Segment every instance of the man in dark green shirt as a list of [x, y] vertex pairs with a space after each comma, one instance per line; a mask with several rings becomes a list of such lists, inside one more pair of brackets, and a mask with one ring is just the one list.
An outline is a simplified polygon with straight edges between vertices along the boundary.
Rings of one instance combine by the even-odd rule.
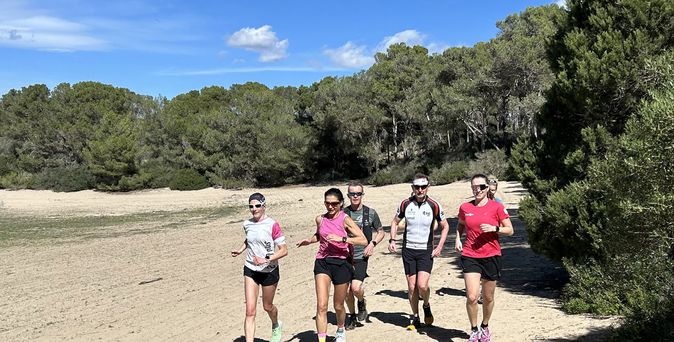
[[[373, 253], [374, 248], [381, 242], [385, 235], [380, 219], [376, 211], [372, 208], [363, 205], [362, 200], [364, 195], [363, 186], [360, 182], [349, 182], [347, 194], [351, 204], [343, 210], [347, 213], [362, 230], [368, 241], [367, 246], [355, 246], [354, 251], [354, 278], [351, 283], [346, 299], [350, 318], [345, 329], [350, 330], [356, 327], [356, 321], [367, 321], [367, 311], [364, 296], [363, 282], [367, 276], [368, 259]], [[354, 295], [358, 300], [358, 315], [355, 314]]]

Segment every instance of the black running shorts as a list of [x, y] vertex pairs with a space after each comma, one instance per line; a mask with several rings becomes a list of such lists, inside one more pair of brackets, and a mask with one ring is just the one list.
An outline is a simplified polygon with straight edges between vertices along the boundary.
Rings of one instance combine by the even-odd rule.
[[315, 259], [314, 274], [326, 274], [331, 278], [333, 285], [338, 285], [348, 283], [353, 279], [354, 273], [353, 265], [344, 259], [327, 257], [323, 259]]
[[244, 266], [244, 276], [253, 279], [253, 281], [259, 285], [266, 286], [274, 285], [279, 282], [280, 276], [279, 267], [274, 268], [274, 270], [270, 272], [260, 272], [254, 271]]
[[369, 275], [367, 274], [368, 262], [367, 260], [363, 259], [355, 259], [354, 270], [354, 278], [355, 280], [364, 281]]
[[433, 259], [431, 256], [432, 251], [428, 250], [419, 250], [407, 248], [403, 248], [402, 255], [405, 273], [407, 275], [414, 275], [420, 272], [426, 272], [430, 274], [432, 270], [433, 266]]
[[461, 265], [463, 269], [463, 273], [480, 273], [482, 278], [488, 280], [493, 281], [501, 279], [501, 256], [493, 256], [485, 258], [474, 258], [465, 256], [461, 256]]

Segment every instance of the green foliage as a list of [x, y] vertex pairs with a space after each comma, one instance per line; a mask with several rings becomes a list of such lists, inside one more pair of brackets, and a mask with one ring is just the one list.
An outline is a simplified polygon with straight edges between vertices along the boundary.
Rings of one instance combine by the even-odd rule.
[[12, 171], [0, 177], [0, 188], [5, 189], [17, 190], [22, 189], [33, 189], [35, 181], [35, 177], [33, 174], [23, 171], [15, 172], [17, 171]]
[[154, 159], [143, 162], [140, 167], [136, 183], [144, 185], [141, 187], [130, 187], [135, 189], [146, 188], [161, 188], [168, 187], [173, 173], [174, 169], [161, 160]]
[[209, 185], [207, 178], [195, 170], [191, 169], [181, 169], [175, 171], [172, 176], [173, 176], [169, 184], [170, 189], [175, 190], [198, 190], [203, 189], [210, 186]]
[[470, 176], [477, 174], [493, 175], [498, 179], [508, 179], [510, 174], [509, 166], [505, 152], [506, 151], [493, 149], [477, 153], [474, 160], [471, 160], [466, 175]]
[[652, 310], [648, 312], [636, 312], [628, 316], [626, 321], [609, 341], [613, 342], [632, 341], [670, 341], [674, 340], [674, 293], [670, 292], [669, 296], [659, 301], [657, 310]]
[[84, 166], [96, 177], [94, 188], [117, 191], [167, 186], [172, 169], [192, 169], [207, 177], [212, 185], [239, 187], [243, 185], [273, 186], [310, 180], [364, 179], [388, 167], [408, 161], [427, 169], [448, 160], [460, 160], [492, 146], [507, 151], [510, 143], [520, 135], [538, 131], [534, 116], [552, 79], [542, 43], [553, 34], [563, 12], [556, 6], [543, 6], [512, 15], [497, 24], [501, 30], [498, 37], [470, 48], [453, 48], [431, 56], [425, 47], [395, 44], [375, 56], [376, 63], [371, 68], [348, 77], [327, 77], [310, 86], [269, 88], [256, 82], [232, 85], [229, 89], [214, 86], [188, 92], [171, 99], [140, 96], [127, 90], [96, 82], [62, 83], [50, 91], [45, 85], [35, 85], [7, 92], [0, 101], [0, 175], [9, 187], [32, 186], [30, 179], [46, 170]]
[[95, 184], [95, 177], [86, 166], [78, 165], [71, 165], [62, 167], [48, 168], [39, 173], [36, 177], [34, 186], [38, 189], [50, 189], [57, 192], [68, 192], [84, 190], [92, 188]]
[[454, 161], [452, 162], [447, 162], [443, 164], [439, 167], [431, 170], [429, 177], [432, 179], [434, 184], [438, 185], [447, 184], [466, 178], [468, 171], [469, 167], [469, 163], [465, 161]]
[[[632, 317], [639, 315], [653, 316], [658, 310], [665, 300], [664, 295], [671, 292], [671, 285], [674, 280], [673, 270], [674, 263], [648, 251], [644, 251], [643, 255], [622, 255], [614, 256], [605, 262], [601, 262], [591, 259], [583, 263], [566, 261], [565, 265], [569, 271], [571, 280], [564, 290], [565, 301], [563, 305], [564, 310], [571, 313], [580, 313], [587, 312], [604, 315], [624, 315]], [[662, 260], [654, 263], [657, 258]]]
[[[526, 138], [520, 138], [517, 143], [513, 146], [509, 162], [513, 173], [518, 180], [523, 184], [536, 199], [544, 199], [556, 186], [556, 178], [547, 179], [542, 177], [541, 169], [547, 167], [540, 164], [546, 160], [542, 155], [545, 151], [544, 142], [540, 140], [536, 141]], [[531, 207], [532, 210], [537, 211], [537, 208]], [[532, 222], [526, 221], [529, 225]]]
[[671, 1], [569, 1], [569, 15], [556, 37], [551, 41], [549, 53], [556, 75], [539, 120], [545, 130], [539, 139], [522, 139], [513, 147], [511, 161], [515, 173], [530, 190], [533, 196], [521, 201], [520, 214], [527, 224], [530, 242], [534, 249], [556, 259], [562, 259], [571, 276], [570, 281], [564, 292], [564, 307], [567, 311], [627, 315], [627, 324], [617, 331], [616, 340], [643, 340], [645, 336], [653, 336], [655, 340], [665, 340], [673, 334], [671, 320], [663, 324], [672, 315], [671, 304], [674, 265], [670, 257], [674, 238], [670, 217], [674, 206], [671, 185], [674, 181], [674, 78], [674, 43], [671, 18], [674, 12]]
[[84, 159], [87, 163], [92, 172], [97, 178], [99, 188], [110, 189], [116, 189], [121, 178], [133, 176], [137, 172], [136, 159], [137, 151], [139, 147], [137, 143], [137, 135], [133, 119], [128, 115], [111, 112], [105, 112], [101, 118], [101, 122], [95, 131], [91, 140], [87, 141], [87, 146], [83, 152]]
[[368, 180], [369, 183], [378, 186], [401, 183], [408, 183], [413, 179], [414, 175], [417, 171], [417, 167], [411, 163], [405, 164], [398, 164], [389, 166], [377, 172], [371, 176]]

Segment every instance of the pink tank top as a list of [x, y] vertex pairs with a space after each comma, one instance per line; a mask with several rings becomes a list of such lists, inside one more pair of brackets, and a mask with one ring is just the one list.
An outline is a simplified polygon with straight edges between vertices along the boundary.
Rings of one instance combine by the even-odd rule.
[[327, 241], [327, 234], [335, 234], [341, 237], [346, 237], [347, 233], [344, 224], [345, 217], [348, 216], [341, 210], [334, 218], [329, 219], [322, 215], [319, 231], [319, 248], [315, 259], [323, 259], [329, 257], [334, 258], [347, 259], [350, 254], [349, 245], [348, 243], [344, 243], [340, 241]]

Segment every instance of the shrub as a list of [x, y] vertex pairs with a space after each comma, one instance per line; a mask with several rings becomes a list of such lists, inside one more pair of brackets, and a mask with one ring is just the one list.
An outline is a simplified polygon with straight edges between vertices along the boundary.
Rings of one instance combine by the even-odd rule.
[[664, 299], [671, 297], [674, 265], [668, 257], [657, 252], [645, 251], [640, 255], [626, 255], [614, 256], [602, 261], [591, 259], [584, 263], [572, 263], [565, 259], [564, 263], [570, 274], [570, 282], [564, 289], [564, 310], [571, 313], [589, 312], [604, 315], [625, 315], [638, 318], [655, 316], [663, 304]]
[[206, 174], [209, 182], [215, 186], [221, 187], [225, 189], [240, 189], [246, 187], [252, 187], [254, 182], [250, 180], [224, 177], [212, 172], [207, 172]]
[[195, 170], [191, 169], [181, 169], [174, 172], [171, 180], [169, 184], [170, 189], [175, 190], [198, 190], [203, 189], [210, 186], [209, 185], [207, 178]]
[[416, 172], [416, 165], [409, 163], [411, 164], [401, 164], [391, 165], [377, 172], [370, 177], [368, 181], [371, 184], [378, 186], [410, 182], [414, 176]]
[[451, 162], [447, 162], [437, 168], [432, 170], [429, 176], [433, 183], [437, 185], [448, 184], [461, 179], [465, 178], [468, 172], [468, 168], [469, 164], [465, 161], [455, 161]]
[[67, 166], [49, 168], [44, 170], [36, 176], [35, 187], [39, 189], [50, 189], [57, 192], [67, 192], [78, 191], [92, 188], [95, 184], [95, 177], [86, 166], [80, 165], [69, 165]]
[[142, 164], [139, 171], [139, 179], [143, 184], [143, 188], [161, 188], [168, 187], [173, 177], [175, 171], [174, 169], [158, 160], [151, 160]]
[[30, 189], [34, 187], [35, 176], [32, 174], [24, 171], [16, 172], [12, 171], [0, 177], [0, 188], [5, 189], [17, 190], [20, 189]]
[[482, 152], [476, 154], [476, 159], [469, 162], [467, 176], [471, 176], [478, 173], [489, 175], [493, 175], [499, 179], [508, 179], [511, 173], [510, 168], [506, 156], [505, 151], [492, 149]]

